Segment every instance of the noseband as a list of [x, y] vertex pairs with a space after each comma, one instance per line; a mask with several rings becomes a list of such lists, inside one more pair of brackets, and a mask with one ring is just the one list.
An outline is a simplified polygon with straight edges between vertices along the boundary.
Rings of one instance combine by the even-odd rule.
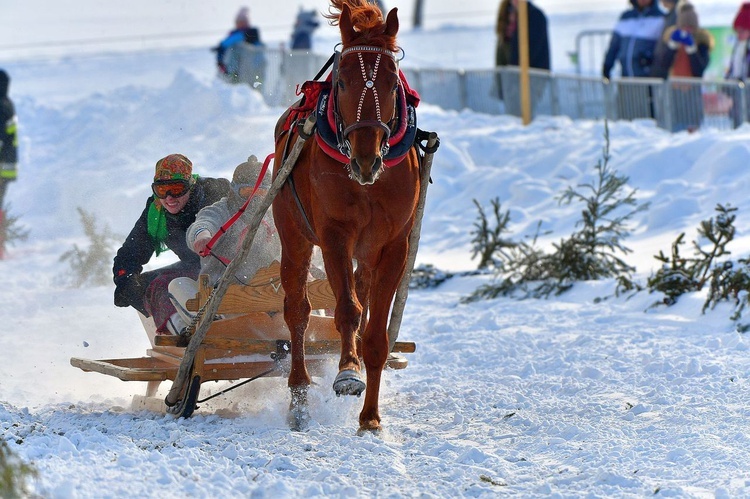
[[[382, 47], [362, 45], [349, 47], [343, 50], [338, 57], [334, 68], [333, 89], [335, 93], [334, 99], [335, 107], [334, 111], [336, 123], [339, 152], [351, 160], [351, 144], [348, 138], [349, 134], [356, 129], [369, 127], [380, 128], [385, 132], [381, 141], [380, 152], [383, 157], [388, 153], [391, 130], [390, 124], [395, 116], [395, 105], [394, 114], [387, 123], [382, 120], [379, 96], [375, 85], [382, 56], [384, 54], [392, 58], [398, 67], [397, 54]], [[338, 61], [345, 56], [354, 52], [358, 58], [364, 85], [359, 100], [357, 109], [356, 120], [353, 124], [345, 127], [339, 111], [338, 94]], [[372, 91], [375, 104], [376, 120], [361, 120], [362, 108], [369, 89]], [[362, 54], [368, 52], [377, 54], [374, 67], [371, 74], [371, 78], [368, 78]]]

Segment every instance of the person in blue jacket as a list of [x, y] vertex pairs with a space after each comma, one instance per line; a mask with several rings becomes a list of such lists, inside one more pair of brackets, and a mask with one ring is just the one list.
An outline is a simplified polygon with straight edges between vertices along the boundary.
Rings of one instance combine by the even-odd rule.
[[664, 23], [664, 14], [653, 0], [631, 0], [632, 8], [622, 14], [614, 28], [604, 60], [602, 73], [603, 77], [609, 79], [615, 62], [619, 62], [621, 67], [621, 76], [626, 77], [651, 77], [651, 64], [653, 60], [656, 45], [662, 34]]
[[[214, 49], [217, 55], [217, 65], [218, 69], [221, 74], [236, 78], [238, 69], [237, 64], [228, 58], [228, 52], [234, 47], [241, 43], [245, 43], [259, 47], [263, 47], [258, 28], [251, 26], [249, 16], [249, 9], [246, 7], [242, 7], [235, 17], [235, 27]], [[261, 61], [253, 61], [254, 64], [261, 65]], [[264, 55], [260, 52], [259, 58]]]
[[[657, 43], [661, 37], [666, 17], [654, 0], [630, 0], [632, 7], [621, 15], [612, 33], [609, 46], [604, 59], [602, 71], [603, 78], [610, 79], [615, 62], [620, 62], [622, 77], [651, 77]], [[619, 119], [655, 118], [655, 106], [651, 85], [635, 85], [631, 83], [623, 83], [617, 86], [617, 106]]]

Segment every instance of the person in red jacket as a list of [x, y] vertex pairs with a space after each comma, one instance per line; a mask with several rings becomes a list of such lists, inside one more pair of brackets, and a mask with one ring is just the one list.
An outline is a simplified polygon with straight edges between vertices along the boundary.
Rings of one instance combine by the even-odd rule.
[[[743, 3], [735, 17], [733, 24], [733, 28], [736, 34], [736, 40], [733, 46], [729, 67], [724, 78], [728, 80], [744, 81], [746, 85], [750, 78], [750, 3]], [[740, 92], [745, 91], [740, 88], [733, 88], [729, 93], [733, 101], [733, 105], [730, 112], [734, 127], [739, 127], [750, 115], [748, 107], [743, 111], [740, 105], [741, 99]]]

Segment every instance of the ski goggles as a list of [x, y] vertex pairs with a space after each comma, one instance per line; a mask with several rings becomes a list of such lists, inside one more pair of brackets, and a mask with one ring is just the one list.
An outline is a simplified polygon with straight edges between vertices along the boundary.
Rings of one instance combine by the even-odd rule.
[[183, 197], [190, 189], [192, 184], [187, 180], [171, 180], [160, 180], [152, 183], [152, 191], [157, 198], [164, 199], [168, 196], [175, 198]]

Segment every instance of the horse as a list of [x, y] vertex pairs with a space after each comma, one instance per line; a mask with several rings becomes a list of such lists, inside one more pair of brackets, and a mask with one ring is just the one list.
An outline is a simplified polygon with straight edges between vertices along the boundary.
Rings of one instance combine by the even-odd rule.
[[[328, 96], [337, 142], [335, 151], [326, 151], [319, 118], [314, 140], [306, 140], [286, 182], [273, 201], [272, 208], [282, 247], [280, 278], [285, 293], [284, 318], [291, 334], [291, 364], [288, 381], [291, 396], [289, 424], [293, 430], [304, 430], [309, 422], [307, 393], [311, 378], [305, 365], [304, 337], [311, 310], [305, 286], [314, 245], [321, 249], [326, 273], [336, 300], [334, 323], [341, 338], [341, 352], [333, 389], [337, 395], [365, 395], [359, 418], [359, 432], [380, 432], [379, 394], [382, 374], [389, 352], [387, 324], [390, 307], [406, 266], [410, 232], [414, 223], [420, 187], [420, 156], [411, 143], [393, 158], [393, 139], [406, 120], [402, 113], [405, 83], [398, 67], [400, 53], [396, 41], [399, 23], [395, 7], [384, 17], [380, 10], [366, 0], [331, 0], [327, 17], [331, 25], [338, 25], [341, 33], [340, 48], [329, 77], [331, 91]], [[278, 126], [273, 175], [278, 172], [290, 147], [300, 136], [293, 126], [283, 135]]]

